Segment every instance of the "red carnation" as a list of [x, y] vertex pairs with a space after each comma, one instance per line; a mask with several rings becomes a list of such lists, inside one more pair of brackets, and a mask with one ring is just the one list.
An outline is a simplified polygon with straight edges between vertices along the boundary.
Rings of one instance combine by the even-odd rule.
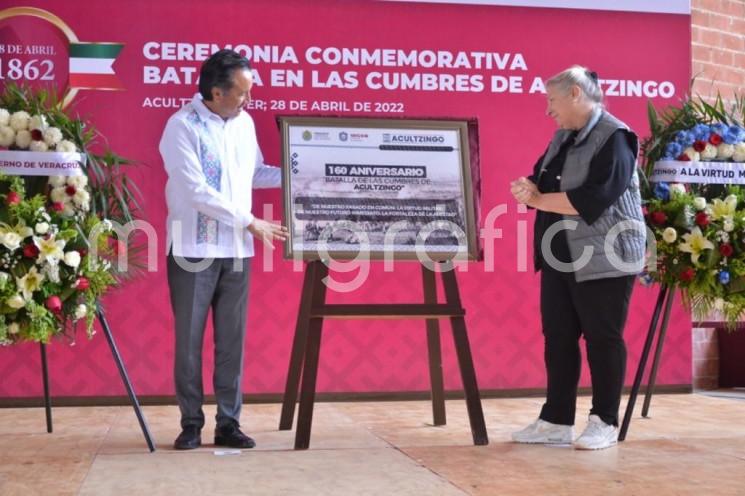
[[32, 140], [37, 141], [41, 141], [43, 140], [43, 136], [42, 131], [38, 129], [31, 130], [31, 134]]
[[692, 281], [695, 276], [695, 271], [693, 268], [689, 267], [685, 269], [679, 274], [679, 279], [684, 282], [688, 282]]
[[712, 145], [717, 146], [722, 143], [723, 140], [721, 136], [713, 133], [710, 137], [709, 141]]
[[76, 251], [80, 252], [79, 253], [81, 257], [81, 258], [86, 256], [88, 252], [88, 250], [84, 248], [82, 248]]
[[695, 219], [695, 223], [700, 226], [702, 227], [706, 227], [709, 223], [709, 216], [704, 212], [700, 212], [696, 214]]
[[80, 290], [78, 291], [83, 291], [89, 288], [90, 286], [89, 280], [85, 277], [79, 277], [75, 283], [75, 289]]
[[73, 196], [76, 194], [77, 190], [75, 187], [76, 186], [68, 185], [65, 190], [68, 196]]
[[9, 205], [15, 205], [20, 203], [21, 202], [21, 198], [19, 194], [14, 191], [10, 191], [7, 195], [6, 199], [6, 203]]
[[678, 156], [676, 160], [679, 161], [691, 161], [690, 157], [685, 153], [682, 153], [682, 154]]
[[651, 218], [653, 222], [654, 223], [658, 225], [662, 225], [666, 222], [667, 218], [666, 214], [664, 212], [660, 211], [656, 211], [651, 214]]
[[706, 142], [701, 140], [698, 140], [694, 142], [693, 147], [695, 151], [699, 152], [699, 153], [704, 151], [706, 147]]
[[23, 254], [26, 258], [30, 258], [32, 259], [37, 257], [39, 253], [39, 249], [34, 243], [30, 243], [25, 246], [23, 250]]
[[52, 203], [52, 209], [56, 212], [62, 212], [64, 209], [64, 204], [60, 202], [56, 202]]
[[732, 244], [726, 243], [721, 245], [720, 244], [719, 250], [720, 254], [725, 257], [731, 257], [734, 251]]
[[58, 296], [54, 295], [47, 298], [45, 304], [48, 309], [54, 313], [57, 313], [61, 311], [62, 305], [61, 299]]

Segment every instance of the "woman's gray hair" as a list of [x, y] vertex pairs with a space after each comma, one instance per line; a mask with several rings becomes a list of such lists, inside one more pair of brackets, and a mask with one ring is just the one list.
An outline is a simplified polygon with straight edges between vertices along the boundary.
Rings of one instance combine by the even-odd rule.
[[579, 87], [584, 94], [590, 101], [596, 105], [603, 106], [603, 93], [599, 85], [597, 73], [591, 71], [587, 68], [579, 65], [575, 65], [550, 78], [546, 83], [546, 86], [553, 86], [567, 92], [575, 85]]

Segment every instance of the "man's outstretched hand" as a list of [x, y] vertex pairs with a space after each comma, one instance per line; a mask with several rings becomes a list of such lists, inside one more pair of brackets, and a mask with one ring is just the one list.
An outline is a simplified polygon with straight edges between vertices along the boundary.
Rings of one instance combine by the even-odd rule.
[[255, 218], [247, 228], [252, 235], [263, 242], [264, 244], [273, 249], [273, 241], [283, 241], [287, 240], [289, 232], [284, 226], [257, 218]]

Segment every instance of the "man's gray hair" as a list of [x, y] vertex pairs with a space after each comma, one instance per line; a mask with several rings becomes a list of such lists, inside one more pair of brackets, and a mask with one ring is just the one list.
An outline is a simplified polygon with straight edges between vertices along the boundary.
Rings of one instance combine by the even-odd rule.
[[550, 78], [546, 83], [546, 86], [552, 86], [566, 92], [570, 91], [571, 87], [575, 85], [579, 87], [586, 97], [592, 102], [597, 105], [603, 105], [603, 93], [599, 85], [597, 73], [591, 71], [585, 67], [579, 65], [575, 65]]

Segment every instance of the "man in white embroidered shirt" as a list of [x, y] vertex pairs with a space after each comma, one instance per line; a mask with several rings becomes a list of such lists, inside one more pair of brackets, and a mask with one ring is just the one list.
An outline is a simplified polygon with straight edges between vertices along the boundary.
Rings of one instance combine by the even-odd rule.
[[250, 92], [253, 82], [248, 60], [232, 50], [220, 50], [204, 62], [200, 71], [199, 94], [169, 119], [160, 142], [160, 150], [168, 177], [166, 188], [168, 247], [167, 273], [175, 324], [176, 347], [174, 372], [176, 392], [181, 414], [181, 432], [174, 444], [175, 449], [192, 449], [201, 446], [201, 430], [204, 425], [202, 375], [202, 344], [208, 310], [212, 309], [215, 346], [214, 388], [217, 404], [215, 445], [252, 449], [256, 442], [241, 431], [239, 421], [242, 402], [241, 385], [250, 264], [254, 236], [268, 245], [286, 239], [287, 232], [284, 227], [254, 217], [251, 212], [251, 188], [279, 187], [280, 169], [264, 165], [251, 117], [242, 109], [250, 100]]

